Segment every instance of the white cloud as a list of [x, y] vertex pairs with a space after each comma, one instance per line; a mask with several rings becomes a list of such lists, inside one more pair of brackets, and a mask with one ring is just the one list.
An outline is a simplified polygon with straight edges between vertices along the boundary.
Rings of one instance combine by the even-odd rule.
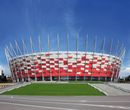
[[64, 14], [65, 16], [64, 15], [65, 23], [65, 24], [69, 32], [70, 35], [71, 33], [71, 36], [75, 36], [76, 31], [74, 25], [74, 20], [75, 22], [74, 17], [74, 13], [72, 9], [68, 9], [68, 11]]
[[125, 77], [129, 75], [130, 75], [130, 66], [126, 66], [128, 67], [122, 67], [120, 73], [120, 77]]
[[0, 65], [0, 70], [3, 70], [4, 74], [7, 75], [11, 75], [10, 70], [8, 66], [9, 65]]
[[71, 37], [75, 37], [76, 33], [79, 33], [80, 29], [81, 28], [77, 29], [75, 27], [75, 14], [74, 9], [77, 2], [76, 1], [73, 3], [74, 4], [70, 6], [72, 7], [67, 7], [65, 14], [64, 12], [64, 17], [65, 25], [67, 29], [68, 30]]
[[122, 72], [130, 72], [130, 67], [126, 67], [122, 69]]

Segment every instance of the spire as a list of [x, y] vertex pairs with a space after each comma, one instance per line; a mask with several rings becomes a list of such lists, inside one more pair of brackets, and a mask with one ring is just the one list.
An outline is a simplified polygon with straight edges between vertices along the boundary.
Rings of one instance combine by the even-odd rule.
[[33, 54], [34, 52], [33, 44], [32, 39], [30, 35], [30, 40], [31, 50]]
[[16, 40], [15, 41], [16, 48], [17, 50], [17, 54], [21, 53], [19, 54], [22, 55], [22, 51], [21, 51], [19, 46]]

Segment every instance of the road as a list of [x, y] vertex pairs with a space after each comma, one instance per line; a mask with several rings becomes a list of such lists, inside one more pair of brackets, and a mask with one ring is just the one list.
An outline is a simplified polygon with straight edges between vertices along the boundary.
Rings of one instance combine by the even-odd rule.
[[9, 96], [1, 95], [0, 98], [0, 110], [38, 110], [36, 109], [41, 110], [130, 110], [130, 96], [70, 96], [72, 97], [68, 96], [65, 97], [61, 96]]

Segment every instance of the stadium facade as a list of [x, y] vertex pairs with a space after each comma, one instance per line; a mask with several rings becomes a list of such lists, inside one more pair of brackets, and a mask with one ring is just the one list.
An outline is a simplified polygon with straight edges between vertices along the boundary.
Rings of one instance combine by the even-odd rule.
[[41, 41], [39, 36], [39, 52], [34, 52], [32, 40], [31, 36], [30, 38], [30, 46], [32, 51], [33, 52], [29, 54], [24, 52], [27, 50], [24, 40], [22, 40], [23, 50], [21, 49], [16, 40], [15, 43], [15, 49], [11, 43], [8, 48], [8, 45], [5, 49], [5, 53], [11, 72], [13, 80], [18, 82], [21, 81], [29, 81], [33, 80], [38, 81], [50, 81], [75, 80], [94, 80], [111, 81], [118, 78], [120, 70], [123, 57], [125, 53], [125, 49], [123, 48], [119, 48], [120, 50], [119, 54], [116, 56], [111, 54], [112, 48], [112, 43], [111, 41], [110, 48], [110, 54], [106, 54], [104, 53], [105, 39], [103, 39], [102, 46], [102, 52], [99, 53], [95, 51], [96, 47], [96, 43], [94, 39], [94, 48], [92, 52], [87, 51], [87, 46], [88, 42], [86, 37], [85, 42], [85, 47], [86, 47], [85, 51], [78, 51], [78, 40], [76, 37], [76, 50], [74, 51], [69, 51], [68, 46], [68, 38], [67, 36], [66, 48], [67, 46], [67, 51], [60, 51], [59, 38], [58, 36], [57, 39], [57, 51], [50, 51], [50, 39], [48, 36], [48, 50], [47, 52], [43, 52], [41, 48]]

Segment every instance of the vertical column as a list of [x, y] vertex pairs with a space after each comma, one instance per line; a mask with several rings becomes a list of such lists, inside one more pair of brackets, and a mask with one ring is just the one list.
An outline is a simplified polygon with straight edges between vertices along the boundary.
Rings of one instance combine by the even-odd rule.
[[101, 71], [102, 67], [101, 69], [102, 65], [102, 59], [104, 52], [105, 40], [105, 36], [104, 38], [101, 46], [102, 56], [101, 54], [100, 64], [100, 68], [98, 80], [100, 81], [102, 72]]
[[[16, 57], [17, 55], [16, 51], [15, 51], [15, 49], [14, 49], [13, 45], [10, 43], [10, 50], [9, 50], [9, 48], [7, 47], [8, 51], [12, 54], [12, 57]], [[21, 79], [23, 80], [22, 74], [21, 74]], [[17, 74], [16, 77], [17, 77]], [[17, 79], [19, 79], [17, 78]], [[11, 50], [11, 51], [10, 51]], [[12, 52], [11, 51], [12, 51]], [[15, 68], [16, 68], [16, 67]], [[16, 74], [16, 73], [15, 73]]]
[[[42, 50], [41, 41], [41, 37], [39, 35], [38, 40], [39, 48], [39, 52], [40, 52], [44, 51]], [[42, 81], [44, 81], [44, 77], [43, 68], [41, 67], [42, 70], [42, 75], [41, 78], [42, 76]], [[40, 65], [42, 66], [42, 63], [40, 61]]]
[[14, 48], [13, 47], [13, 46], [10, 42], [10, 48], [13, 52], [13, 58], [15, 56], [16, 58], [17, 54]]
[[93, 51], [92, 58], [92, 62], [91, 75], [91, 80], [92, 82], [93, 74], [93, 64], [94, 56], [96, 48], [96, 38], [95, 36], [94, 43]]
[[7, 52], [7, 48], [5, 48], [5, 55], [8, 65], [9, 68], [11, 72], [11, 78], [13, 82], [17, 82], [17, 78], [15, 77], [13, 72], [12, 69], [10, 62], [9, 57], [10, 56], [8, 50]]
[[[22, 38], [23, 50], [24, 54], [28, 53], [28, 51], [25, 43], [23, 39]], [[28, 71], [27, 74], [26, 72], [28, 81], [30, 81], [30, 77]], [[27, 62], [25, 60], [25, 65], [28, 66], [26, 64]], [[19, 50], [21, 51], [20, 48]], [[18, 47], [19, 47], [19, 46], [18, 45]], [[25, 58], [26, 58], [26, 57], [25, 56]]]
[[77, 33], [76, 40], [76, 82], [77, 80], [77, 71], [78, 73], [77, 69], [78, 71], [77, 67], [79, 67], [77, 65], [78, 61], [77, 63], [78, 57], [78, 35]]
[[29, 74], [28, 63], [30, 66], [31, 62], [30, 64], [31, 58], [32, 57], [28, 56], [28, 60], [26, 62], [27, 70], [27, 74], [26, 72], [27, 76], [27, 80], [30, 81], [31, 81], [31, 79]]
[[15, 42], [16, 46], [20, 54], [21, 56], [22, 54], [22, 52], [16, 40]]
[[[111, 62], [110, 59], [112, 51], [112, 48], [113, 40], [111, 39], [110, 47], [109, 56], [109, 67], [111, 63], [110, 62]], [[111, 78], [111, 82], [113, 79], [114, 71], [113, 71], [113, 67], [111, 67], [109, 71], [111, 71], [112, 73]]]
[[11, 78], [13, 82], [19, 82], [18, 76], [17, 78], [15, 75], [15, 73], [13, 73], [11, 63], [10, 65], [10, 61], [8, 62], [11, 73]]
[[115, 52], [116, 56], [118, 56], [119, 48], [119, 44], [120, 44], [118, 39], [116, 50], [116, 54]]
[[85, 58], [84, 71], [84, 82], [86, 79], [87, 74], [86, 69], [86, 63], [87, 51], [88, 39], [88, 34], [85, 39]]
[[[119, 41], [118, 39], [117, 46], [115, 51], [115, 53], [116, 51], [115, 56], [118, 56], [119, 48]], [[120, 69], [120, 64], [118, 64], [117, 68], [116, 77], [117, 81], [118, 79], [118, 77]]]
[[67, 33], [67, 79], [69, 82], [69, 78], [68, 67], [68, 63], [69, 59], [68, 61], [69, 48], [69, 35]]
[[[124, 46], [123, 48], [123, 43], [122, 46], [120, 50], [121, 51], [119, 55], [118, 56], [118, 57], [120, 61], [121, 62], [123, 63], [124, 58], [126, 50]], [[118, 68], [118, 74], [117, 72], [118, 76], [117, 74], [117, 80], [118, 78], [121, 66], [121, 63], [120, 64]]]
[[26, 53], [28, 54], [28, 50], [25, 43], [23, 39], [22, 38], [23, 50], [23, 54], [27, 54]]
[[49, 59], [48, 57], [49, 63], [49, 69], [50, 77], [50, 81], [52, 81], [52, 75], [50, 65], [50, 36], [48, 34], [48, 47]]
[[16, 52], [18, 56], [19, 54], [19, 52], [16, 40], [15, 41]]
[[[11, 73], [13, 74], [14, 78], [16, 81], [16, 82], [20, 82], [18, 75], [16, 73], [16, 68], [14, 73], [12, 70], [12, 65], [11, 67]], [[14, 67], [13, 66], [13, 68], [14, 68]], [[21, 78], [22, 80], [22, 77]]]
[[[22, 72], [21, 70], [19, 70], [20, 74], [21, 72], [22, 82], [24, 82], [25, 77]], [[25, 67], [24, 69], [24, 75], [25, 73]], [[23, 61], [26, 62], [26, 61], [27, 60]], [[24, 66], [26, 66], [25, 64]], [[26, 58], [25, 57], [25, 59], [26, 59]]]
[[38, 40], [39, 48], [39, 52], [42, 52], [41, 41], [41, 37], [39, 35]]
[[58, 79], [60, 82], [60, 73], [59, 60], [59, 52], [60, 48], [59, 41], [59, 34], [57, 34], [57, 46], [58, 58]]
[[[34, 53], [33, 42], [31, 36], [30, 37], [30, 43], [32, 54]], [[36, 72], [36, 64], [34, 69], [35, 73], [35, 81], [37, 81]], [[33, 58], [33, 60], [35, 56], [36, 57], [35, 55]], [[34, 61], [35, 61], [35, 60], [34, 59]]]
[[17, 71], [16, 66], [14, 60], [12, 61], [14, 62], [11, 61], [13, 65], [13, 73], [15, 77], [18, 82], [21, 82], [23, 77], [22, 78], [21, 72], [20, 74], [19, 72], [20, 76], [19, 78], [18, 75], [16, 71]]

